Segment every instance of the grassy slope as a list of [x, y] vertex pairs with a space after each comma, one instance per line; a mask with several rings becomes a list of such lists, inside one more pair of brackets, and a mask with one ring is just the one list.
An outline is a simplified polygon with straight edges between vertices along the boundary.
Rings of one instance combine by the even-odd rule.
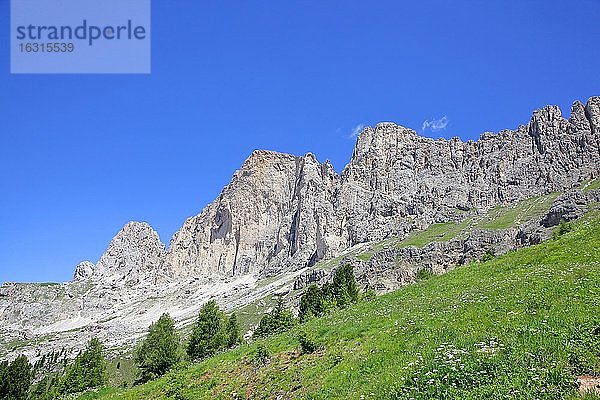
[[[413, 398], [497, 399], [502, 398], [575, 398], [575, 390], [568, 387], [573, 373], [600, 372], [600, 335], [591, 334], [600, 323], [600, 212], [596, 211], [576, 224], [574, 230], [555, 240], [507, 254], [487, 262], [468, 265], [378, 298], [309, 322], [290, 332], [219, 355], [206, 361], [172, 373], [162, 379], [128, 390], [109, 389], [84, 398], [121, 399], [231, 399], [235, 392], [239, 398], [299, 398], [332, 399], [410, 398], [401, 387], [408, 382], [418, 389]], [[315, 354], [299, 355], [296, 337], [299, 329], [311, 330], [325, 349]], [[264, 343], [272, 353], [271, 361], [262, 367], [252, 361], [258, 343]]]
[[598, 178], [589, 182], [584, 185], [584, 190], [596, 190], [600, 189], [600, 178]]

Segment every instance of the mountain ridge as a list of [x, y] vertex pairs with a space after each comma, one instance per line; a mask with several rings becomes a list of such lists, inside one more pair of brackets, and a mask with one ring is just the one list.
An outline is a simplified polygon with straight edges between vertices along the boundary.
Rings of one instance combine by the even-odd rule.
[[[498, 206], [574, 188], [600, 175], [600, 97], [592, 97], [585, 104], [574, 102], [569, 120], [562, 117], [559, 107], [548, 106], [534, 112], [528, 124], [495, 133], [483, 133], [477, 142], [419, 137], [415, 131], [389, 122], [367, 127], [358, 135], [351, 159], [339, 175], [328, 161], [320, 163], [311, 152], [301, 156], [262, 150], [252, 152], [217, 198], [198, 214], [187, 219], [166, 246], [147, 223], [129, 222], [113, 239], [96, 264], [85, 262], [78, 264], [73, 281], [59, 285], [28, 285], [4, 283], [0, 289], [0, 336], [8, 343], [24, 344], [34, 359], [44, 338], [53, 337], [55, 347], [66, 345], [76, 349], [88, 335], [110, 337], [109, 347], [129, 347], [162, 312], [169, 311], [181, 327], [191, 320], [203, 302], [215, 297], [228, 311], [265, 298], [275, 291], [299, 287], [299, 282], [325, 278], [328, 272], [310, 272], [318, 264], [341, 257], [348, 249], [364, 248], [387, 239], [404, 240], [412, 234], [440, 224], [461, 224]], [[419, 260], [439, 273], [464, 259], [476, 257], [492, 243], [502, 243], [504, 250], [536, 241], [549, 233], [536, 219], [532, 224], [503, 234], [474, 232], [470, 239], [419, 250], [388, 250], [368, 261], [345, 260], [356, 264], [360, 283], [386, 292], [414, 280], [414, 263]], [[575, 194], [556, 201], [558, 219], [594, 198], [581, 199]]]
[[[435, 139], [419, 136], [414, 130], [389, 122], [381, 122], [372, 127], [366, 127], [358, 134], [351, 160], [338, 175], [328, 161], [321, 164], [311, 152], [300, 156], [268, 150], [255, 150], [249, 155], [217, 198], [203, 209], [201, 213], [186, 219], [183, 225], [170, 239], [162, 264], [168, 277], [214, 274], [237, 275], [254, 271], [257, 265], [267, 265], [267, 270], [276, 270], [282, 263], [291, 261], [295, 268], [311, 265], [344, 249], [372, 239], [373, 229], [361, 222], [374, 215], [386, 222], [385, 213], [416, 215], [415, 210], [392, 210], [399, 199], [388, 200], [363, 198], [358, 202], [353, 198], [361, 194], [348, 193], [356, 189], [375, 198], [378, 191], [386, 193], [403, 191], [415, 193], [414, 182], [418, 183], [419, 177], [395, 182], [400, 174], [427, 168], [428, 156], [442, 162], [429, 165], [434, 170], [429, 179], [443, 168], [454, 168], [461, 183], [472, 184], [483, 175], [506, 181], [505, 188], [496, 186], [490, 200], [481, 198], [481, 193], [444, 193], [444, 200], [447, 204], [450, 196], [455, 203], [444, 205], [458, 208], [489, 207], [499, 203], [517, 201], [533, 194], [519, 192], [519, 181], [526, 177], [507, 167], [488, 170], [472, 165], [473, 171], [467, 171], [470, 176], [459, 176], [470, 156], [482, 162], [491, 163], [483, 157], [507, 146], [502, 141], [511, 141], [519, 144], [514, 162], [521, 162], [525, 155], [533, 159], [529, 164], [554, 164], [553, 155], [565, 153], [580, 156], [600, 147], [596, 134], [600, 129], [600, 99], [592, 96], [585, 105], [578, 101], [573, 102], [569, 119], [564, 119], [558, 106], [547, 106], [533, 112], [530, 122], [513, 130], [503, 130], [497, 133], [483, 132], [478, 140]], [[574, 159], [570, 168], [549, 168], [539, 171], [538, 181], [528, 186], [550, 185], [546, 190], [563, 190], [586, 179], [596, 177], [599, 170], [592, 167], [595, 159]], [[232, 204], [236, 202], [260, 215], [268, 208], [276, 208], [280, 216], [270, 227], [240, 210], [232, 217]], [[402, 231], [406, 234], [415, 228], [395, 219], [395, 228], [384, 230], [377, 235], [379, 239]], [[267, 199], [273, 195], [281, 197], [262, 209], [245, 202], [244, 196]], [[326, 207], [317, 216], [301, 215], [304, 209], [319, 209], [318, 202]], [[578, 135], [576, 143], [552, 140], [565, 135]], [[346, 232], [335, 228], [340, 219], [351, 219]], [[548, 175], [566, 172], [570, 174], [584, 172], [579, 176], [571, 176], [558, 180]], [[316, 185], [320, 192], [298, 193], [304, 185]], [[439, 195], [426, 190], [424, 202], [434, 202]], [[273, 245], [273, 250], [251, 249], [258, 242]], [[308, 244], [312, 251], [296, 256], [296, 249]], [[336, 222], [326, 219], [324, 213], [338, 213]], [[426, 216], [427, 221], [417, 228], [421, 229], [435, 220], [435, 216]], [[429, 154], [416, 154], [417, 149], [430, 146]], [[456, 181], [446, 180], [444, 190], [452, 192], [448, 184], [457, 185]], [[351, 221], [355, 210], [359, 211], [358, 221]], [[384, 207], [374, 213], [365, 206], [368, 202], [369, 208]], [[579, 171], [586, 164], [593, 164], [587, 171]], [[418, 208], [418, 204], [407, 202], [406, 207]], [[401, 154], [401, 150], [412, 152], [412, 157]], [[383, 168], [387, 173], [379, 176], [376, 171]], [[270, 230], [263, 237], [257, 231]], [[496, 166], [501, 162], [501, 154], [497, 155]], [[445, 158], [453, 161], [443, 166]], [[288, 257], [280, 257], [282, 249]], [[243, 220], [237, 224], [231, 218]], [[301, 240], [307, 234], [311, 240]], [[283, 184], [269, 186], [275, 181]], [[481, 179], [476, 184], [486, 184]], [[593, 150], [581, 152], [587, 147]], [[246, 244], [243, 237], [250, 238]], [[591, 135], [579, 134], [588, 131]], [[442, 185], [439, 180], [433, 184]]]

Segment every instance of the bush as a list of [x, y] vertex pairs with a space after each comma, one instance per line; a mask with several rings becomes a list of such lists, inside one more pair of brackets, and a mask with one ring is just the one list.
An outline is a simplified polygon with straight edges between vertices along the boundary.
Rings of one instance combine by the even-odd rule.
[[32, 367], [26, 356], [22, 355], [9, 364], [5, 362], [0, 364], [0, 399], [21, 400], [25, 400], [32, 382], [33, 376]]
[[323, 300], [322, 306], [323, 308], [323, 313], [325, 314], [337, 308], [338, 307], [334, 292], [332, 283], [325, 282], [321, 289]]
[[418, 270], [415, 277], [417, 281], [424, 281], [430, 279], [434, 274], [430, 269], [426, 268], [421, 268], [423, 269]]
[[553, 238], [556, 239], [572, 230], [572, 224], [567, 221], [563, 219], [562, 218], [559, 224], [555, 229], [553, 233]]
[[259, 337], [263, 337], [290, 329], [292, 327], [297, 323], [292, 312], [284, 307], [283, 296], [278, 296], [277, 302], [272, 311], [261, 318], [259, 325], [254, 333], [254, 336]]
[[174, 320], [166, 313], [161, 316], [157, 322], [152, 324], [149, 329], [149, 333], [136, 350], [135, 360], [141, 372], [141, 381], [147, 381], [163, 375], [170, 370], [179, 362], [180, 358], [179, 348], [180, 340], [175, 328]]
[[320, 347], [312, 335], [307, 332], [303, 330], [298, 334], [298, 340], [300, 345], [300, 349], [302, 354], [307, 354], [312, 353], [320, 349]]
[[353, 269], [351, 265], [346, 264], [338, 268], [335, 273], [331, 289], [335, 299], [337, 306], [343, 308], [357, 302], [359, 298], [359, 290], [354, 276]]
[[484, 262], [492, 260], [495, 256], [495, 254], [493, 250], [491, 249], [487, 249], [489, 250], [486, 250], [480, 259], [480, 262]]
[[269, 361], [270, 357], [270, 353], [267, 347], [262, 343], [258, 344], [255, 352], [252, 359], [253, 362], [258, 365], [264, 365]]
[[227, 347], [229, 339], [227, 334], [226, 323], [226, 316], [220, 309], [215, 301], [211, 300], [204, 305], [201, 309], [197, 320], [194, 325], [191, 336], [187, 345], [187, 353], [191, 361], [202, 359], [214, 355], [219, 351]]
[[72, 364], [67, 367], [64, 375], [61, 381], [61, 393], [75, 393], [102, 386], [107, 383], [106, 360], [103, 354], [104, 349], [100, 341], [93, 337], [89, 342], [85, 351], [76, 357]]
[[[353, 267], [348, 264], [336, 269], [332, 283], [324, 283], [321, 289], [315, 284], [310, 285], [305, 291], [300, 299], [299, 312], [299, 318], [302, 323], [313, 317], [320, 317], [335, 308], [343, 308], [357, 302], [361, 297], [353, 271]], [[367, 293], [368, 298], [364, 296], [362, 297], [368, 300], [375, 297], [375, 293], [372, 291]]]

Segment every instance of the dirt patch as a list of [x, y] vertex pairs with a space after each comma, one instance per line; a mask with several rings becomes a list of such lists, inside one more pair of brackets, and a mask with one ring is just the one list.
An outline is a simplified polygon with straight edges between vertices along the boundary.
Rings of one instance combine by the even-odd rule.
[[600, 377], [596, 377], [588, 375], [582, 375], [577, 377], [577, 382], [579, 386], [579, 392], [583, 394], [587, 393], [596, 394], [600, 395]]

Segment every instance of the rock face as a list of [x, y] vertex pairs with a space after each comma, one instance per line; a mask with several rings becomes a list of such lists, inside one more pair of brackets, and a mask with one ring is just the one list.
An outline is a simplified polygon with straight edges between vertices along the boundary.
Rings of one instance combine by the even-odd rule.
[[496, 256], [526, 246], [537, 244], [551, 237], [554, 229], [562, 220], [569, 221], [582, 217], [592, 207], [598, 209], [597, 205], [600, 201], [600, 190], [583, 191], [579, 190], [571, 190], [559, 196], [542, 216], [524, 221], [520, 224], [503, 229], [465, 229], [464, 233], [448, 241], [434, 241], [422, 247], [408, 246], [390, 246], [377, 251], [367, 260], [351, 253], [341, 258], [328, 274], [318, 269], [299, 275], [294, 282], [294, 289], [301, 289], [312, 283], [321, 284], [332, 281], [337, 267], [346, 264], [352, 265], [359, 285], [363, 289], [374, 289], [380, 292], [388, 292], [415, 281], [417, 272], [423, 268], [437, 274], [443, 273], [456, 266], [479, 260], [487, 251]]
[[115, 284], [132, 286], [138, 284], [143, 280], [156, 283], [162, 278], [166, 276], [163, 266], [166, 250], [158, 235], [147, 223], [139, 222], [129, 222], [123, 228], [111, 241], [108, 248], [93, 269], [93, 273], [89, 276], [93, 279]]
[[79, 264], [76, 267], [73, 279], [75, 281], [82, 281], [88, 278], [93, 274], [95, 265], [89, 261], [84, 261]]
[[133, 221], [126, 224], [120, 232], [114, 237], [96, 265], [88, 261], [84, 261], [77, 265], [74, 275], [74, 281], [83, 281], [90, 279], [111, 284], [132, 286], [139, 284], [143, 281], [155, 283], [165, 279], [167, 274], [163, 267], [166, 250], [158, 235], [147, 223]]
[[335, 231], [334, 198], [339, 179], [330, 163], [320, 164], [312, 154], [299, 157], [267, 151], [255, 151], [244, 163], [240, 170], [235, 173], [231, 182], [223, 191], [220, 196], [199, 215], [188, 219], [180, 230], [172, 237], [165, 263], [173, 276], [203, 276], [213, 274], [229, 276], [251, 273], [275, 273], [281, 271], [283, 264], [288, 269], [296, 269], [331, 255], [340, 247], [339, 230]]
[[[548, 106], [534, 112], [529, 124], [495, 134], [485, 132], [478, 141], [432, 139], [418, 136], [413, 130], [388, 122], [365, 128], [359, 135], [350, 162], [339, 175], [329, 162], [321, 163], [310, 153], [300, 157], [268, 151], [253, 151], [216, 200], [207, 206], [201, 213], [188, 219], [172, 238], [167, 251], [154, 230], [146, 223], [130, 222], [115, 236], [97, 263], [83, 262], [77, 266], [73, 282], [57, 285], [4, 284], [0, 290], [0, 342], [32, 340], [29, 350], [35, 351], [40, 342], [33, 339], [59, 334], [53, 346], [65, 345], [75, 350], [82, 345], [80, 332], [105, 338], [113, 346], [129, 344], [166, 310], [181, 324], [191, 319], [206, 299], [216, 297], [227, 310], [258, 300], [278, 290], [292, 289], [295, 279], [298, 288], [325, 278], [326, 272], [310, 272], [315, 263], [341, 255], [345, 250], [392, 237], [402, 239], [412, 231], [425, 229], [434, 222], [463, 221], [465, 213], [484, 213], [493, 207], [552, 192], [565, 191], [600, 175], [600, 97], [593, 97], [585, 104], [574, 102], [569, 120], [562, 117], [558, 107]], [[421, 249], [411, 247], [376, 253], [371, 261], [348, 259], [356, 265], [362, 284], [386, 290], [413, 280], [415, 269], [425, 267], [441, 271], [479, 254], [492, 245], [500, 249], [540, 242], [547, 234], [547, 226], [581, 215], [581, 194], [557, 202], [540, 226], [537, 222], [513, 231], [500, 232], [472, 231], [469, 238], [440, 243]]]
[[579, 102], [574, 105], [577, 114], [569, 121], [561, 117], [559, 107], [549, 106], [535, 112], [529, 124], [514, 131], [504, 131], [497, 134], [482, 134], [480, 141], [434, 140], [417, 136], [414, 131], [390, 123], [380, 124], [373, 128], [367, 128], [359, 136], [351, 162], [343, 171], [338, 202], [349, 236], [347, 240], [350, 245], [371, 240], [377, 240], [448, 219], [448, 214], [460, 209], [485, 209], [498, 204], [509, 203], [540, 194], [567, 189], [584, 180], [598, 175], [600, 160], [600, 136], [588, 130], [600, 111], [592, 104], [598, 104], [598, 98], [589, 101], [583, 114]]

